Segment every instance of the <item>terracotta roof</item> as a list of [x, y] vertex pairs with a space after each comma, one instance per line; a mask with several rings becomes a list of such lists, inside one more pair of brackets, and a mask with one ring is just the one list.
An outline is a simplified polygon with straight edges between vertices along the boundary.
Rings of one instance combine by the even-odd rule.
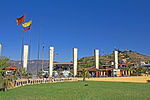
[[74, 63], [54, 63], [54, 65], [72, 65]]
[[78, 68], [78, 71], [82, 71], [82, 68]]
[[[93, 71], [92, 72], [96, 71], [100, 71], [100, 69], [97, 69], [94, 65], [93, 67], [89, 67], [85, 68], [89, 71]], [[82, 71], [82, 68], [78, 68], [78, 71]]]
[[87, 67], [86, 69], [89, 71], [100, 71], [100, 69], [98, 69], [94, 66], [92, 67]]
[[[109, 71], [114, 69], [115, 68], [110, 68], [102, 69], [98, 69], [94, 66], [92, 67], [88, 67], [86, 68], [87, 70], [92, 72], [101, 71]], [[82, 68], [78, 68], [78, 71], [82, 71]]]
[[136, 63], [125, 63], [127, 64], [123, 63], [125, 64], [118, 64], [121, 65], [127, 65], [138, 64]]
[[111, 65], [100, 65], [103, 66], [113, 66]]
[[[54, 65], [73, 65], [73, 63], [63, 62], [61, 63], [54, 63]], [[86, 62], [78, 62], [78, 64], [86, 64]]]
[[[112, 68], [102, 69], [98, 69], [94, 66], [92, 67], [88, 67], [86, 68], [87, 70], [92, 72], [101, 71], [107, 71], [112, 70]], [[78, 68], [78, 71], [82, 71], [82, 68]]]
[[[11, 70], [16, 70], [18, 68], [14, 66], [9, 66], [11, 67], [6, 67], [5, 69], [10, 70], [13, 69]], [[20, 69], [20, 68], [19, 67], [19, 69]]]
[[[122, 64], [118, 64], [121, 65], [127, 65], [138, 64], [136, 63], [126, 63]], [[103, 66], [114, 66], [112, 65], [100, 65]]]

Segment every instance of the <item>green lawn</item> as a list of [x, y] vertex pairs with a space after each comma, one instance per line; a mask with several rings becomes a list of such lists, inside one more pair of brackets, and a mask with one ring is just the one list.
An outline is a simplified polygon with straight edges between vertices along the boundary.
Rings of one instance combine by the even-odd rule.
[[[71, 82], [57, 83], [43, 84], [33, 85], [23, 86], [18, 88], [12, 89], [6, 92], [0, 92], [0, 100], [150, 100], [150, 84], [134, 83], [130, 83], [112, 82], [97, 82], [87, 81], [87, 82]], [[86, 84], [84, 83], [88, 83], [88, 86], [83, 86]]]

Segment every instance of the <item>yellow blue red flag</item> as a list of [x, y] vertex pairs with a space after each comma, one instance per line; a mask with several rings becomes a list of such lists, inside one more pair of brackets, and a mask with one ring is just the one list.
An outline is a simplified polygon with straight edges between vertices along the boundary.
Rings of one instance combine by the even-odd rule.
[[30, 29], [31, 28], [31, 24], [30, 26], [24, 28], [24, 31], [26, 31]]
[[31, 26], [32, 20], [30, 20], [30, 21], [23, 24], [22, 25], [24, 28], [27, 27]]

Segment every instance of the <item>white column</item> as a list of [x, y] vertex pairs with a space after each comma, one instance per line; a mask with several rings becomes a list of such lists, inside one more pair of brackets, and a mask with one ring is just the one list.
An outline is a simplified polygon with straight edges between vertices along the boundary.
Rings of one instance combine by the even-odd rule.
[[99, 50], [97, 49], [94, 50], [95, 61], [95, 65], [98, 70], [99, 68]]
[[50, 47], [49, 53], [50, 51], [49, 62], [49, 77], [52, 77], [53, 75], [53, 68], [54, 56], [54, 47]]
[[23, 69], [24, 67], [27, 72], [27, 64], [28, 52], [28, 45], [24, 45], [24, 51], [23, 64]]
[[1, 55], [1, 51], [2, 45], [0, 43], [0, 57]]
[[77, 74], [77, 53], [78, 49], [77, 48], [73, 48], [73, 60], [74, 72], [74, 78]]
[[114, 54], [115, 58], [114, 56], [115, 60], [115, 69], [118, 69], [118, 51], [114, 51]]

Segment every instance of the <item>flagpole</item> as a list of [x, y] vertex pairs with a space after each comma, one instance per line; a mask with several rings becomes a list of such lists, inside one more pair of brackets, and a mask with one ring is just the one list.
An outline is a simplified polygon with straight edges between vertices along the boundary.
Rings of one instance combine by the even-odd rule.
[[38, 56], [37, 57], [39, 61], [39, 57], [40, 47], [40, 33], [41, 25], [40, 23], [39, 35], [38, 48]]
[[[23, 68], [23, 44], [24, 44], [24, 30], [23, 30], [23, 34], [22, 34], [22, 48], [21, 48], [21, 69]], [[22, 70], [21, 70], [22, 71]]]
[[42, 57], [42, 79], [43, 77], [43, 70], [44, 58], [44, 44], [43, 42], [43, 47], [42, 54], [43, 52]]
[[[31, 31], [32, 31], [30, 27], [30, 38], [29, 49], [29, 53], [28, 60], [29, 58], [28, 62], [29, 60], [28, 64], [30, 64], [30, 60], [31, 50]], [[29, 69], [26, 70], [29, 71]]]
[[29, 61], [30, 61], [31, 49], [31, 37], [32, 27], [30, 30], [30, 42], [29, 53]]
[[[41, 23], [40, 26], [39, 30], [39, 34], [38, 47], [38, 56], [37, 57], [39, 61], [40, 53], [40, 35]], [[37, 75], [38, 73], [38, 67], [39, 63], [37, 66]]]

